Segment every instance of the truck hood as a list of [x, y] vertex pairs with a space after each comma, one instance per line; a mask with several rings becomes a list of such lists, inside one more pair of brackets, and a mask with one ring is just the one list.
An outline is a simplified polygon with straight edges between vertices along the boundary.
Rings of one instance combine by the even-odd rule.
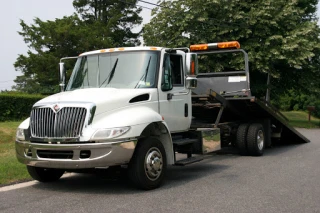
[[128, 105], [136, 103], [136, 102], [156, 100], [158, 97], [152, 97], [152, 94], [155, 94], [156, 88], [140, 89], [126, 89], [104, 88], [89, 88], [87, 89], [80, 89], [72, 91], [68, 91], [49, 96], [37, 102], [35, 105], [64, 104], [62, 105], [71, 104], [92, 103], [96, 105], [96, 115], [116, 109], [128, 106]]

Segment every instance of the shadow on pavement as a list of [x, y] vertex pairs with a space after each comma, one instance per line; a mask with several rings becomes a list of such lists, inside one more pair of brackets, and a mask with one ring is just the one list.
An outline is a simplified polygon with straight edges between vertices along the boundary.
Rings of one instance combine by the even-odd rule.
[[[39, 183], [32, 186], [31, 187], [42, 190], [61, 191], [61, 192], [76, 193], [107, 194], [133, 194], [146, 193], [146, 191], [140, 190], [135, 188], [127, 177], [126, 170], [122, 169], [115, 172], [98, 172], [98, 174], [76, 174], [65, 177], [56, 182], [50, 183]], [[182, 167], [176, 166], [168, 166], [166, 177], [164, 184], [159, 188], [152, 191], [157, 191], [166, 190], [173, 187], [178, 187], [182, 185], [210, 175], [215, 175], [220, 173], [224, 170], [228, 169], [231, 166], [224, 164], [224, 160], [229, 160], [233, 158], [240, 158], [237, 148], [229, 147], [221, 150], [212, 154], [206, 155], [205, 159], [201, 162]], [[285, 142], [280, 142], [274, 143], [273, 147], [265, 150], [265, 156], [271, 156], [280, 155], [286, 152], [306, 146], [309, 144], [299, 144], [287, 141]], [[251, 158], [254, 160], [255, 156]]]
[[[119, 172], [111, 174], [106, 173], [92, 174], [76, 174], [61, 178], [58, 182], [44, 183], [38, 183], [30, 187], [42, 190], [58, 191], [72, 193], [109, 194], [134, 194], [145, 193], [146, 191], [135, 188], [128, 178], [125, 169], [121, 169]], [[202, 162], [187, 166], [182, 167], [174, 166], [168, 166], [167, 172], [165, 180], [162, 186], [156, 190], [165, 190], [169, 188], [176, 187], [206, 176], [221, 172], [222, 170], [227, 169], [228, 166], [221, 165], [217, 165], [209, 164], [207, 160], [207, 162]]]

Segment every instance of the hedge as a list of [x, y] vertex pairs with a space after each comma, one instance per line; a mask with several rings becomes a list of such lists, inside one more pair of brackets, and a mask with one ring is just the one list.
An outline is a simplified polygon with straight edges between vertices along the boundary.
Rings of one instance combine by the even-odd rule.
[[19, 94], [14, 94], [0, 93], [0, 121], [14, 121], [23, 120], [29, 117], [32, 107], [36, 102], [45, 97], [45, 96], [41, 95]]
[[289, 111], [293, 110], [297, 111], [301, 110], [302, 111], [307, 111], [307, 107], [310, 106], [315, 106], [316, 111], [312, 112], [313, 117], [314, 116], [320, 118], [320, 100], [319, 95], [307, 95], [293, 90], [289, 90], [286, 94], [276, 97], [272, 102], [273, 106], [274, 105], [281, 110], [285, 111]]

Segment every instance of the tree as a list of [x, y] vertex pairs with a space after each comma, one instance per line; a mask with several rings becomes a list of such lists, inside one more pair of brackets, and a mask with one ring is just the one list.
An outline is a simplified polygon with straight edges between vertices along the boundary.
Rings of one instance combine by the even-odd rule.
[[142, 9], [136, 7], [136, 0], [121, 1], [117, 0], [74, 0], [73, 4], [76, 10], [84, 21], [90, 24], [93, 23], [99, 23], [103, 27], [110, 29], [112, 36], [111, 35], [112, 41], [114, 46], [136, 46], [140, 45], [140, 39], [139, 41], [140, 32], [133, 33], [132, 29], [142, 23], [142, 17], [138, 16]]
[[[19, 34], [23, 37], [29, 48], [27, 55], [19, 55], [14, 65], [16, 70], [22, 72], [23, 76], [18, 76], [15, 80], [16, 86], [12, 87], [19, 91], [31, 93], [54, 93], [59, 91], [58, 82], [59, 77], [58, 64], [60, 58], [68, 56], [76, 56], [83, 52], [96, 49], [101, 49], [119, 46], [134, 46], [140, 44], [139, 37], [141, 32], [133, 33], [131, 29], [141, 23], [142, 19], [138, 14], [142, 10], [135, 7], [135, 1], [131, 4], [127, 4], [116, 1], [98, 0], [75, 0], [73, 3], [78, 14], [51, 21], [43, 21], [38, 18], [35, 19], [33, 24], [29, 25], [22, 20], [20, 22], [22, 30]], [[66, 66], [69, 76], [74, 63], [67, 61]]]
[[98, 38], [93, 43], [91, 40], [92, 35], [91, 33], [76, 15], [52, 21], [41, 21], [38, 17], [34, 21], [35, 23], [29, 26], [23, 20], [19, 21], [23, 31], [18, 33], [24, 37], [24, 41], [28, 44], [29, 50], [26, 55], [19, 55], [14, 65], [17, 71], [23, 72], [23, 76], [18, 76], [15, 80], [16, 86], [12, 87], [16, 90], [31, 93], [52, 93], [58, 91], [58, 78], [59, 80], [58, 63], [60, 58], [68, 56], [75, 56], [82, 52], [93, 47], [92, 43], [97, 46], [110, 45], [111, 41], [105, 41], [101, 42]]
[[[263, 93], [259, 90], [260, 84], [253, 84], [257, 82], [266, 83], [266, 73], [271, 73], [273, 77], [273, 87], [277, 87], [277, 92], [284, 92], [289, 89], [296, 88], [309, 90], [306, 81], [312, 81], [316, 85], [316, 80], [312, 78], [315, 75], [319, 76], [319, 51], [320, 47], [319, 38], [319, 28], [316, 23], [316, 15], [315, 15], [317, 0], [250, 0], [246, 1], [236, 0], [232, 1], [224, 0], [186, 0], [184, 1], [160, 1], [160, 6], [153, 10], [153, 19], [143, 28], [143, 35], [146, 45], [165, 46], [188, 46], [195, 43], [207, 43], [219, 41], [234, 40], [238, 40], [244, 49], [248, 52], [250, 61], [250, 68], [252, 75], [251, 81], [256, 92], [260, 95]], [[209, 57], [207, 63], [212, 67], [219, 70], [219, 64], [228, 62]], [[234, 65], [239, 66], [239, 61], [235, 60]], [[208, 71], [204, 69], [200, 71]]]

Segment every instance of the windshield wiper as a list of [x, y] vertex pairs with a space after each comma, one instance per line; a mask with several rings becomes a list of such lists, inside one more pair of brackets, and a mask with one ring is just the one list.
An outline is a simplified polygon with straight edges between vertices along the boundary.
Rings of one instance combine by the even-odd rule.
[[151, 56], [150, 56], [147, 66], [145, 73], [145, 82], [146, 82], [149, 68], [150, 63], [151, 59]]
[[115, 70], [118, 62], [118, 58], [117, 58], [113, 67], [110, 73], [107, 77], [102, 83], [100, 86], [100, 87], [108, 80], [107, 86], [109, 84], [112, 79], [114, 75]]
[[144, 78], [144, 80], [146, 83], [149, 68], [150, 63], [151, 59], [151, 57], [150, 55], [148, 62], [145, 73], [143, 74], [141, 78], [140, 78], [138, 82], [134, 88], [138, 88], [137, 87], [142, 79]]

